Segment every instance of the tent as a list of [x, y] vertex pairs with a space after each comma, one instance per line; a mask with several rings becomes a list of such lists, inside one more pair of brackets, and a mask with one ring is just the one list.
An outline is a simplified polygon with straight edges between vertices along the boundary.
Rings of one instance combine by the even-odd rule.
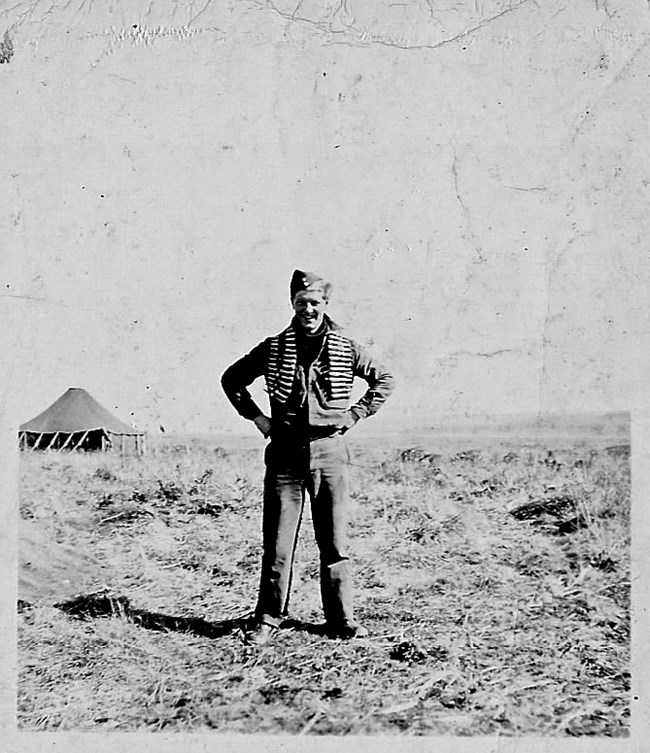
[[61, 450], [105, 451], [115, 450], [125, 453], [145, 454], [146, 448], [146, 433], [133, 428], [112, 415], [87, 392], [82, 388], [71, 387], [42, 413], [19, 427], [19, 445], [20, 449]]

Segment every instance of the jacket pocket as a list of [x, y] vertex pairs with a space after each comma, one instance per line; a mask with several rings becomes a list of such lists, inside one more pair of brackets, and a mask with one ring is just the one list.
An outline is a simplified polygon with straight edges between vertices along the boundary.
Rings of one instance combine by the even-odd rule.
[[329, 410], [323, 409], [314, 410], [310, 412], [310, 427], [322, 430], [331, 430], [332, 434], [349, 429], [355, 423], [351, 419], [351, 412], [347, 409], [333, 409]]

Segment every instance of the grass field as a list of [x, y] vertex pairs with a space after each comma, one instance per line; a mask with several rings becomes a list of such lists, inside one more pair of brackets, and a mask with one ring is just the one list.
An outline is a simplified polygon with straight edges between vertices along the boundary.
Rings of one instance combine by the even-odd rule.
[[21, 458], [20, 511], [24, 522], [19, 637], [18, 719], [22, 730], [219, 731], [255, 733], [336, 734], [627, 736], [629, 720], [630, 467], [627, 442], [610, 446], [602, 438], [527, 442], [453, 440], [398, 447], [377, 442], [354, 446], [352, 476], [354, 506], [352, 532], [358, 616], [371, 635], [353, 642], [330, 641], [319, 633], [318, 558], [308, 513], [304, 521], [298, 551], [290, 622], [273, 643], [259, 649], [242, 644], [241, 628], [255, 600], [259, 566], [262, 463], [260, 450], [224, 448], [207, 440], [163, 445], [144, 459], [97, 455], [32, 453]]

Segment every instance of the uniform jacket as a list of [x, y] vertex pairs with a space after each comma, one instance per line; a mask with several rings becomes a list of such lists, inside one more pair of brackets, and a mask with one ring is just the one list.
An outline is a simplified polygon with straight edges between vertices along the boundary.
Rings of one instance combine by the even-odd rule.
[[[394, 377], [362, 347], [343, 333], [338, 326], [325, 314], [326, 333], [321, 349], [306, 373], [298, 361], [295, 345], [300, 343], [300, 326], [294, 319], [289, 327], [278, 335], [265, 339], [246, 355], [228, 368], [222, 376], [223, 389], [236, 410], [246, 419], [252, 420], [263, 414], [246, 388], [259, 377], [264, 377], [271, 407], [271, 439], [292, 442], [305, 438], [312, 440], [344, 433], [360, 419], [374, 415], [394, 389]], [[351, 405], [352, 384], [355, 376], [365, 380], [368, 386], [361, 398]]]

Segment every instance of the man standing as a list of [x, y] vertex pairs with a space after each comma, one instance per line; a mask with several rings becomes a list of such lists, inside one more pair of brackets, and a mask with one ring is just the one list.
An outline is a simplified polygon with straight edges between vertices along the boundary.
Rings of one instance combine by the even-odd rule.
[[[306, 492], [310, 498], [315, 536], [320, 554], [321, 595], [328, 636], [335, 638], [353, 638], [368, 634], [354, 619], [346, 537], [349, 507], [348, 480], [349, 451], [343, 435], [360, 419], [374, 414], [393, 391], [394, 380], [391, 374], [377, 364], [364, 349], [345, 336], [325, 312], [329, 301], [331, 285], [315, 274], [295, 270], [290, 284], [291, 303], [295, 314], [289, 326], [280, 334], [266, 339], [225, 371], [222, 378], [223, 389], [237, 411], [245, 418], [253, 421], [260, 432], [271, 440], [266, 449], [263, 514], [263, 554], [259, 592], [253, 625], [246, 637], [249, 643], [262, 644], [268, 641], [288, 613], [293, 561]], [[270, 418], [259, 409], [246, 388], [259, 377], [264, 377], [270, 402]], [[354, 405], [349, 406], [355, 376], [364, 379], [368, 385], [366, 392]]]

